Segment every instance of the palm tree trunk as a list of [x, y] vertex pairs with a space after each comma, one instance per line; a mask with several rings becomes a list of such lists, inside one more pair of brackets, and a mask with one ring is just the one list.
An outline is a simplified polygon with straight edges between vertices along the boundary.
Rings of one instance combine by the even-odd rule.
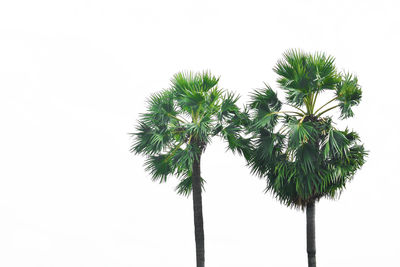
[[308, 267], [316, 267], [316, 252], [315, 231], [315, 201], [313, 201], [309, 203], [308, 202], [306, 210], [307, 228], [307, 243], [308, 263]]
[[197, 267], [204, 267], [205, 261], [204, 238], [203, 222], [202, 205], [202, 201], [201, 190], [202, 192], [200, 169], [200, 154], [197, 159], [195, 159], [193, 163], [192, 176], [192, 187], [193, 201], [194, 219], [195, 233], [196, 253], [196, 257]]

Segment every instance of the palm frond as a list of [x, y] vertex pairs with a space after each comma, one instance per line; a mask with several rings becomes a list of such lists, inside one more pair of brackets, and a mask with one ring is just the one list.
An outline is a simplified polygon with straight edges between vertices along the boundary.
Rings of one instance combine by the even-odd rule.
[[305, 144], [315, 142], [316, 138], [317, 132], [313, 123], [309, 122], [305, 122], [291, 121], [288, 125], [289, 129], [288, 138], [289, 142], [288, 143], [288, 150], [294, 151], [295, 150]]
[[357, 77], [346, 72], [343, 76], [342, 80], [337, 86], [336, 91], [336, 95], [339, 102], [339, 106], [341, 111], [341, 118], [343, 119], [351, 117], [354, 115], [352, 108], [353, 106], [357, 106], [361, 101], [362, 93], [361, 87], [359, 86]]
[[155, 155], [149, 156], [145, 162], [145, 170], [149, 172], [151, 174], [152, 178], [153, 181], [166, 182], [168, 176], [173, 174], [174, 172], [174, 168], [169, 159], [169, 155], [165, 154], [158, 154], [160, 155]]
[[253, 120], [252, 127], [258, 128], [262, 128], [267, 127], [272, 128], [277, 124], [278, 114], [282, 106], [282, 104], [279, 100], [276, 93], [268, 85], [263, 89], [259, 90], [255, 90], [251, 95], [251, 99], [249, 105], [248, 105], [253, 118], [251, 119]]
[[[188, 197], [191, 194], [192, 190], [192, 177], [190, 176], [188, 176], [180, 180], [179, 184], [177, 185], [175, 189], [178, 194], [181, 195]], [[202, 190], [205, 190], [204, 186], [205, 182], [205, 180], [201, 178], [200, 178]]]

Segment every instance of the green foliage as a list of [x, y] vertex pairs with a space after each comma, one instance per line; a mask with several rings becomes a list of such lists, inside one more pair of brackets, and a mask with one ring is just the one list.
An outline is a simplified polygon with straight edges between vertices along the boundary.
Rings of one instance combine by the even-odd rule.
[[[249, 154], [247, 159], [253, 173], [266, 178], [267, 182], [266, 191], [270, 192], [280, 201], [289, 206], [300, 208], [304, 208], [309, 202], [318, 200], [322, 197], [336, 198], [344, 188], [347, 182], [352, 179], [355, 173], [364, 164], [367, 153], [360, 141], [358, 134], [347, 129], [342, 131], [333, 126], [332, 118], [322, 115], [336, 108], [340, 108], [340, 118], [344, 119], [353, 115], [352, 107], [360, 103], [361, 95], [361, 88], [356, 77], [350, 74], [342, 74], [337, 72], [334, 62], [334, 58], [321, 53], [311, 54], [296, 50], [291, 50], [283, 54], [283, 59], [279, 60], [274, 69], [278, 76], [278, 83], [286, 95], [286, 105], [295, 109], [292, 111], [281, 111], [282, 105], [276, 94], [268, 85], [265, 89], [255, 91], [251, 96], [251, 100], [247, 107], [248, 119], [246, 123], [247, 132], [251, 137]], [[315, 110], [318, 95], [325, 90], [334, 90], [336, 97]], [[335, 101], [339, 103], [331, 107], [328, 106]]]
[[[180, 181], [176, 188], [176, 192], [181, 195], [188, 196], [191, 194], [192, 190], [192, 180], [190, 176], [188, 176], [184, 178], [180, 180]], [[204, 190], [204, 186], [205, 180], [201, 178], [201, 184], [202, 190]]]
[[280, 110], [282, 104], [279, 100], [276, 93], [266, 84], [266, 88], [261, 90], [257, 90], [251, 94], [251, 98], [249, 108], [253, 111], [253, 115], [255, 118], [256, 123], [253, 126], [258, 128], [263, 127], [274, 127], [277, 122], [277, 117], [278, 117], [276, 112]]
[[351, 108], [359, 104], [361, 100], [362, 94], [361, 88], [358, 84], [358, 80], [357, 77], [347, 73], [343, 75], [341, 82], [337, 85], [336, 90], [336, 96], [339, 101], [339, 105], [341, 112], [341, 117], [344, 118], [352, 117], [354, 114]]
[[336, 70], [334, 63], [334, 58], [327, 56], [323, 53], [316, 53], [313, 55], [306, 53], [300, 50], [289, 50], [283, 54], [283, 59], [279, 60], [274, 69], [275, 72], [279, 75], [278, 82], [282, 88], [286, 91], [287, 97], [287, 101], [293, 105], [300, 107], [305, 104], [304, 99], [308, 98], [314, 93], [325, 90], [335, 88], [336, 84], [340, 82], [340, 78]]
[[165, 182], [169, 176], [175, 176], [181, 179], [176, 189], [177, 193], [188, 196], [192, 189], [192, 169], [193, 161], [199, 158], [213, 136], [220, 136], [228, 141], [228, 147], [240, 153], [248, 153], [246, 140], [239, 137], [242, 130], [240, 123], [246, 120], [245, 116], [236, 105], [238, 97], [231, 93], [218, 89], [219, 78], [214, 76], [209, 72], [198, 73], [182, 72], [174, 75], [171, 81], [171, 87], [158, 93], [153, 94], [147, 101], [148, 105], [146, 112], [140, 115], [136, 130], [133, 134], [134, 140], [131, 151], [137, 154], [142, 154], [146, 156], [145, 169], [151, 174], [153, 181]]

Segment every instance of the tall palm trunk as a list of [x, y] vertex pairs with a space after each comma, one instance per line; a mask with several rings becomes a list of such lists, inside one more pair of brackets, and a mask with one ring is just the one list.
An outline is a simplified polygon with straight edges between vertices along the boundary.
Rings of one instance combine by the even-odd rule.
[[306, 210], [307, 228], [307, 243], [308, 263], [308, 267], [316, 267], [316, 252], [315, 231], [315, 201], [313, 201], [309, 203], [308, 202]]
[[200, 162], [200, 154], [197, 159], [195, 159], [193, 163], [192, 176], [192, 185], [193, 201], [194, 219], [195, 233], [196, 253], [196, 257], [197, 267], [204, 267], [205, 263], [204, 237], [203, 223], [202, 204], [202, 198], [201, 193], [202, 189], [201, 185]]

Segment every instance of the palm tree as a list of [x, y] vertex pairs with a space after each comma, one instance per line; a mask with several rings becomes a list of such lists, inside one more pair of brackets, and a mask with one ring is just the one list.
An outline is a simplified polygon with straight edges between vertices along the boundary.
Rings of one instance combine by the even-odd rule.
[[209, 72], [193, 73], [188, 73], [178, 73], [173, 77], [171, 87], [158, 93], [152, 95], [148, 101], [148, 108], [146, 113], [141, 114], [136, 133], [133, 133], [135, 140], [131, 150], [137, 154], [144, 154], [147, 158], [145, 165], [146, 170], [151, 173], [153, 181], [165, 182], [169, 176], [176, 176], [180, 181], [176, 188], [177, 193], [188, 196], [192, 193], [193, 201], [196, 253], [197, 267], [203, 267], [205, 263], [204, 250], [204, 238], [202, 204], [202, 189], [204, 185], [204, 181], [201, 176], [200, 164], [202, 155], [213, 136], [219, 135], [228, 141], [228, 146], [233, 149], [240, 142], [237, 136], [241, 129], [232, 125], [240, 125], [241, 114], [235, 103], [239, 99], [234, 94], [225, 92], [217, 87], [219, 79]]
[[[316, 267], [315, 224], [315, 203], [323, 197], [336, 198], [345, 187], [346, 183], [353, 178], [354, 174], [364, 164], [367, 153], [361, 144], [357, 133], [348, 129], [342, 130], [337, 129], [332, 119], [328, 114], [336, 109], [340, 111], [339, 119], [345, 119], [353, 116], [352, 108], [360, 103], [362, 92], [356, 76], [348, 73], [338, 72], [335, 66], [333, 57], [320, 53], [311, 54], [298, 50], [290, 50], [283, 54], [283, 59], [279, 60], [274, 69], [278, 77], [277, 81], [280, 87], [286, 93], [285, 109], [282, 110], [283, 103], [279, 100], [276, 93], [268, 85], [263, 89], [255, 91], [248, 106], [249, 112], [248, 130], [252, 138], [252, 149], [248, 161], [253, 173], [257, 174], [267, 179], [266, 191], [271, 192], [279, 201], [288, 206], [301, 209], [306, 209], [308, 266]], [[318, 106], [318, 97], [324, 92], [333, 94], [332, 99], [323, 104]]]

